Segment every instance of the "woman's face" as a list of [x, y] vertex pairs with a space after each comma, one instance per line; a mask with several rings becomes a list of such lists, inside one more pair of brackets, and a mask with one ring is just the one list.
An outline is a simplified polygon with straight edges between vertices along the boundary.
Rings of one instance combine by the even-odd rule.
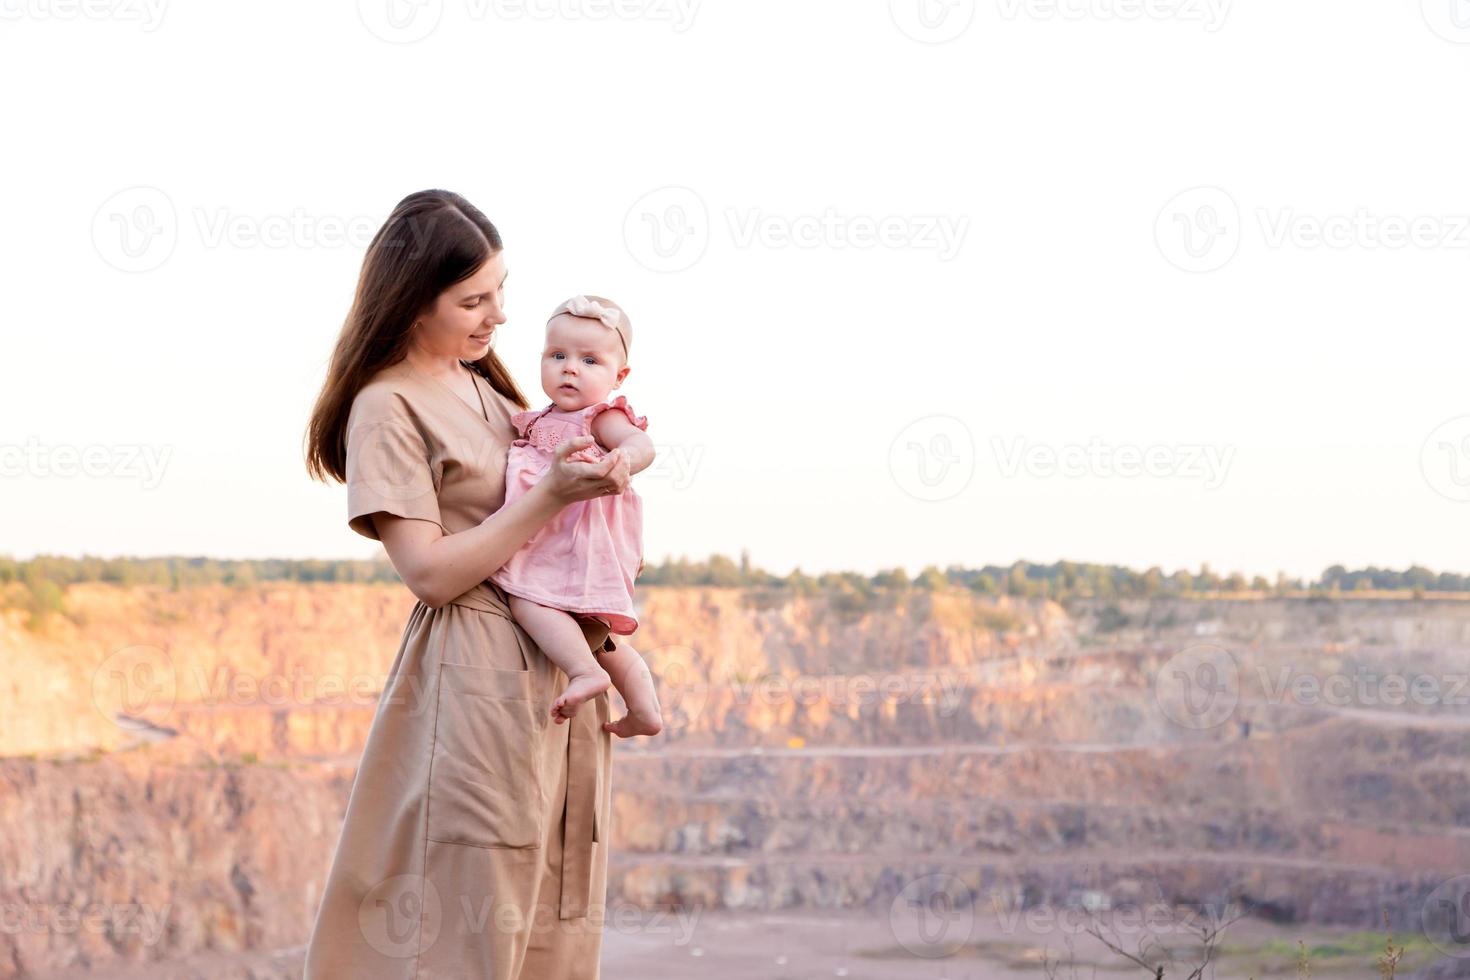
[[419, 348], [431, 356], [476, 361], [487, 354], [495, 328], [507, 321], [504, 311], [504, 285], [507, 273], [502, 252], [497, 252], [485, 261], [473, 275], [450, 286], [439, 295], [432, 307], [418, 318], [413, 340]]

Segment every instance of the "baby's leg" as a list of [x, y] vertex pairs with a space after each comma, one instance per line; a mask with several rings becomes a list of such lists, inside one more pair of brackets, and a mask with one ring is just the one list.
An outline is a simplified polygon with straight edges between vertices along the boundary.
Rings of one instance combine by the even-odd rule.
[[514, 617], [548, 657], [568, 675], [569, 683], [552, 704], [551, 715], [558, 725], [574, 716], [578, 707], [585, 701], [605, 691], [611, 682], [609, 672], [602, 667], [589, 649], [587, 639], [573, 616], [564, 611], [544, 606], [518, 596], [510, 595], [509, 604]]
[[615, 722], [603, 724], [603, 729], [624, 738], [636, 735], [656, 735], [661, 731], [663, 723], [651, 672], [642, 658], [621, 635], [615, 641], [616, 650], [600, 654], [599, 659], [627, 704], [627, 715]]

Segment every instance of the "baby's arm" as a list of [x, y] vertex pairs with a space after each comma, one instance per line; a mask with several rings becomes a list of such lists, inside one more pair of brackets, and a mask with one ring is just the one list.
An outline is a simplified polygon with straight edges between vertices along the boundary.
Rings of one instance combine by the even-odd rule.
[[623, 411], [601, 411], [592, 419], [591, 429], [599, 444], [609, 450], [620, 449], [629, 462], [630, 475], [638, 473], [649, 466], [654, 461], [655, 449], [646, 432], [634, 425]]

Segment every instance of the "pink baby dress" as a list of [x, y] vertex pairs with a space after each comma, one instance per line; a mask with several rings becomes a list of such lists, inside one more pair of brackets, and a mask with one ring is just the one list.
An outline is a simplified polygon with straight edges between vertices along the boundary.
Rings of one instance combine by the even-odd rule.
[[[566, 505], [489, 577], [505, 592], [575, 614], [593, 616], [607, 623], [612, 634], [626, 635], [635, 632], [639, 624], [632, 603], [634, 581], [643, 564], [641, 499], [630, 484], [621, 494], [609, 494]], [[507, 450], [505, 505], [523, 495], [545, 475], [554, 461], [554, 450], [561, 441], [591, 432], [591, 420], [605, 410], [622, 410], [637, 428], [647, 430], [647, 417], [635, 415], [622, 395], [610, 402], [601, 402], [572, 413], [552, 405], [540, 410], [512, 415], [519, 436]], [[595, 443], [582, 451], [590, 458], [601, 459], [607, 452]]]

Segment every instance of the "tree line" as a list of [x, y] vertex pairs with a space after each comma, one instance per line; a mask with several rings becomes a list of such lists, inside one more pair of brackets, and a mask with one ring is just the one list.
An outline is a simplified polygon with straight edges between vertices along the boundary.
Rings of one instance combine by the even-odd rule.
[[[1284, 595], [1304, 592], [1326, 595], [1373, 590], [1415, 593], [1470, 592], [1470, 576], [1413, 566], [1402, 571], [1372, 567], [1353, 571], [1334, 564], [1314, 580], [1304, 581], [1279, 572], [1271, 579], [1234, 572], [1221, 575], [1204, 563], [1197, 572], [1184, 569], [1167, 572], [1157, 566], [1139, 570], [1124, 566], [1064, 561], [1047, 564], [1018, 561], [1008, 565], [926, 567], [912, 577], [900, 566], [870, 575], [852, 571], [808, 575], [797, 568], [782, 576], [753, 566], [747, 550], [737, 560], [718, 554], [699, 561], [669, 556], [646, 565], [637, 582], [643, 586], [719, 586], [787, 590], [808, 594], [837, 592], [866, 594], [881, 591], [965, 589], [981, 595], [1033, 598], [1142, 598], [1228, 592]], [[64, 587], [85, 581], [131, 586], [158, 586], [173, 589], [205, 585], [248, 586], [264, 583], [392, 583], [400, 580], [386, 556], [368, 560], [218, 559], [199, 557], [106, 558], [43, 556], [22, 560], [0, 556], [0, 586], [22, 585], [45, 606], [58, 605]]]

